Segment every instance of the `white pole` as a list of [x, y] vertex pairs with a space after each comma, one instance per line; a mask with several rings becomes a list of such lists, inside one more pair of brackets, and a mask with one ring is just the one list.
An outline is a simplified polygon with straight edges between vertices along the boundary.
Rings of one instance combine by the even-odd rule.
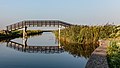
[[25, 49], [25, 28], [23, 28], [23, 40], [22, 41], [24, 46], [23, 46]]
[[58, 46], [59, 44], [59, 48], [61, 48], [60, 45], [60, 26], [59, 28], [59, 39], [58, 42], [59, 40]]
[[60, 27], [59, 29], [59, 41], [60, 39]]
[[23, 28], [23, 39], [25, 39], [25, 28]]

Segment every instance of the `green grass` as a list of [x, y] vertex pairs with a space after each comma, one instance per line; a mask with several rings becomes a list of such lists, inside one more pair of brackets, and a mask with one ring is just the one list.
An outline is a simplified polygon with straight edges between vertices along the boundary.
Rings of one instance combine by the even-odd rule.
[[110, 68], [120, 68], [120, 40], [114, 40], [110, 41], [110, 42], [107, 52], [108, 56], [107, 54], [108, 59], [108, 63]]
[[[6, 32], [0, 31], [0, 39], [15, 38], [18, 37], [22, 37], [23, 35], [23, 31], [21, 30], [15, 30], [17, 31], [13, 31], [8, 34], [4, 33]], [[28, 30], [27, 32], [27, 36], [34, 35], [35, 35], [43, 32], [40, 30]]]
[[[110, 36], [114, 31], [114, 25], [111, 25], [107, 24], [103, 26], [91, 26], [81, 25], [77, 26], [77, 25], [69, 27], [65, 29], [62, 29], [61, 32], [61, 37], [69, 39], [71, 43], [72, 42], [84, 44], [90, 44], [95, 43], [100, 39], [107, 38], [111, 37]], [[58, 38], [58, 31], [56, 31], [55, 34]]]

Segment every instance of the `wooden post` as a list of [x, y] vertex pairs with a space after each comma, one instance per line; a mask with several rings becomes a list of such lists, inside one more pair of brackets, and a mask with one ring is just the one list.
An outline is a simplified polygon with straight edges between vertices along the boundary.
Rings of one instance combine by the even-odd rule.
[[23, 23], [24, 24], [22, 21], [22, 28], [24, 28], [23, 25], [24, 27]]
[[9, 31], [8, 26], [6, 27], [7, 29], [5, 30]]
[[37, 27], [39, 27], [39, 25], [38, 21], [36, 21], [37, 23]]
[[44, 22], [42, 20], [41, 23], [41, 28]]
[[57, 22], [58, 26], [58, 28], [60, 24], [59, 21]]
[[19, 28], [19, 22], [18, 24], [18, 30]]
[[16, 24], [14, 24], [14, 30], [16, 30]]
[[45, 23], [45, 28], [47, 25], [47, 21], [43, 22]]
[[49, 26], [51, 26], [51, 20], [49, 23]]
[[32, 21], [33, 23], [33, 28], [34, 26], [34, 21]]
[[26, 27], [26, 25], [27, 21], [24, 21], [24, 27]]
[[30, 21], [28, 21], [29, 25], [30, 28]]
[[12, 32], [12, 25], [10, 27]]
[[56, 21], [53, 22], [54, 28], [55, 26]]

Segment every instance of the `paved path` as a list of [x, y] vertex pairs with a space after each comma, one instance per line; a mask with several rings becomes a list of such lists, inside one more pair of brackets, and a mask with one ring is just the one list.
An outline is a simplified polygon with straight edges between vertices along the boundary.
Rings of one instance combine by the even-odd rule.
[[107, 56], [106, 58], [107, 54], [106, 51], [107, 53], [107, 47], [108, 41], [102, 40], [98, 41], [100, 42], [100, 46], [94, 50], [94, 51], [91, 55], [91, 56], [88, 61], [86, 65], [86, 68], [109, 68], [108, 65], [107, 60]]

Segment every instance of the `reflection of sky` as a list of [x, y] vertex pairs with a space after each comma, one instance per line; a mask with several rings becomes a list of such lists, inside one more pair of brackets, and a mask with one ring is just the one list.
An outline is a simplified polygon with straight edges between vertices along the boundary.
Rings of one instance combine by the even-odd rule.
[[[28, 38], [27, 42], [28, 46], [58, 46], [58, 43], [56, 39], [54, 34], [50, 32], [44, 32], [43, 34], [38, 36], [34, 36], [30, 38]], [[23, 42], [22, 38], [17, 38], [11, 41], [17, 42], [23, 44]]]
[[69, 54], [68, 52], [58, 53], [51, 54], [50, 52], [50, 54], [34, 53], [26, 53], [17, 51], [11, 48], [5, 46], [5, 44], [0, 44], [0, 68], [85, 68], [85, 64], [87, 63], [88, 59], [83, 58], [85, 57], [80, 57], [76, 58]]
[[[87, 59], [83, 56], [79, 57], [75, 57], [71, 54], [65, 51], [66, 52], [58, 53], [47, 53], [47, 54], [39, 52], [37, 53], [26, 53], [18, 51], [16, 50], [18, 49], [10, 48], [11, 47], [6, 47], [6, 44], [2, 43], [4, 44], [0, 44], [0, 68], [85, 68], [86, 62], [87, 64], [88, 59]], [[40, 46], [47, 45], [47, 46], [51, 45], [56, 46], [58, 43], [55, 44], [55, 36], [54, 34], [49, 32], [46, 32], [41, 35], [39, 36], [34, 36], [28, 39], [28, 45], [33, 45]], [[11, 40], [19, 43], [22, 43], [22, 38], [15, 38], [17, 39]]]
[[76, 24], [103, 24], [108, 22], [112, 23], [113, 22], [119, 24], [120, 20], [120, 0], [18, 0], [0, 0], [0, 28], [4, 27], [4, 29], [6, 25], [9, 25], [15, 23], [19, 21], [26, 20], [41, 20], [45, 19], [44, 20], [48, 19], [48, 20], [52, 19], [65, 21]]

